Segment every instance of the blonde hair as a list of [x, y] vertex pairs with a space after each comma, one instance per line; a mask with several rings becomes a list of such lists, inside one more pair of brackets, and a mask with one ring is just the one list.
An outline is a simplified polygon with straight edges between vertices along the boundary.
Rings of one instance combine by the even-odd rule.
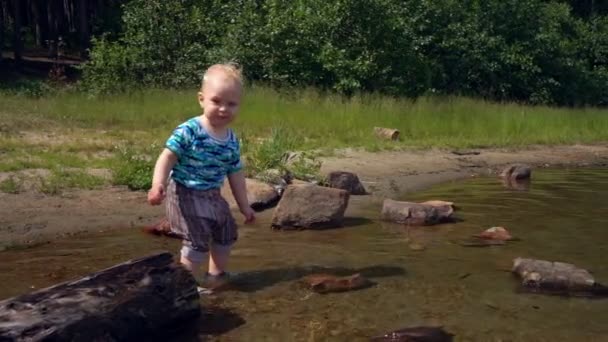
[[234, 63], [222, 63], [220, 64], [215, 64], [211, 66], [205, 71], [201, 84], [201, 91], [204, 87], [206, 82], [214, 75], [220, 74], [237, 83], [241, 87], [243, 86], [243, 82], [242, 69], [238, 64]]

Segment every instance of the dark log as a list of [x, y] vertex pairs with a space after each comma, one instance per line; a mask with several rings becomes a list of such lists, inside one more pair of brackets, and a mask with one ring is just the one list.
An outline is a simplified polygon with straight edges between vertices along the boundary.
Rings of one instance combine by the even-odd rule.
[[140, 341], [157, 340], [176, 327], [187, 324], [200, 315], [199, 297], [194, 279], [190, 273], [174, 262], [170, 253], [160, 253], [146, 257], [125, 262], [72, 282], [68, 282], [0, 302], [0, 341]]

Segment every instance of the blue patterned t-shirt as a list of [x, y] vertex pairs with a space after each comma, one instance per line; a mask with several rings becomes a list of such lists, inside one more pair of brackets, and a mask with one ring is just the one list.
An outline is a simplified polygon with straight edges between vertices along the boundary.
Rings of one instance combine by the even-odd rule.
[[166, 147], [177, 155], [178, 159], [172, 170], [171, 177], [177, 182], [189, 188], [201, 190], [213, 189], [221, 187], [226, 176], [242, 169], [242, 164], [240, 158], [240, 146], [236, 136], [230, 129], [225, 140], [220, 140], [211, 136], [201, 124], [198, 117], [194, 117], [178, 126], [166, 143]]

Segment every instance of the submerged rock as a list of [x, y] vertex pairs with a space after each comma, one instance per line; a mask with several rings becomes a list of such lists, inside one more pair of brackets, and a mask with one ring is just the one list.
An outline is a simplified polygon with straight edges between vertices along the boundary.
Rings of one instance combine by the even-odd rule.
[[310, 289], [318, 293], [343, 292], [365, 288], [373, 285], [373, 283], [359, 273], [348, 276], [341, 277], [329, 274], [314, 274], [304, 277], [302, 280]]
[[453, 334], [447, 332], [440, 327], [430, 327], [423, 326], [419, 327], [414, 327], [406, 328], [387, 333], [381, 336], [373, 337], [371, 341], [383, 342], [381, 341], [390, 342], [388, 341], [397, 342], [449, 342], [453, 341]]
[[479, 234], [473, 236], [482, 239], [494, 240], [499, 241], [506, 241], [513, 240], [513, 238], [509, 231], [507, 230], [503, 227], [492, 227], [488, 229], [487, 229]]
[[608, 296], [608, 287], [602, 285], [596, 282], [592, 275], [586, 270], [569, 263], [557, 262], [524, 258], [516, 258], [513, 262], [512, 272], [521, 278], [523, 288], [534, 291], [561, 294], [566, 294], [597, 295]]
[[389, 199], [384, 199], [381, 217], [384, 221], [385, 220], [403, 224], [416, 225], [431, 225], [443, 222], [448, 222], [453, 220], [452, 215], [454, 211], [452, 205], [447, 202], [443, 203], [443, 201], [430, 204], [426, 203], [417, 203], [401, 201], [397, 201]]

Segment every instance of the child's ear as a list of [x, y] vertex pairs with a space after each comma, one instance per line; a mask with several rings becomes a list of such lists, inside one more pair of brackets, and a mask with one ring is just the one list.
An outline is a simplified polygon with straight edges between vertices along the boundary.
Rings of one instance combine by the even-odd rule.
[[199, 91], [197, 95], [197, 97], [198, 101], [201, 106], [202, 107], [204, 99], [203, 93]]

